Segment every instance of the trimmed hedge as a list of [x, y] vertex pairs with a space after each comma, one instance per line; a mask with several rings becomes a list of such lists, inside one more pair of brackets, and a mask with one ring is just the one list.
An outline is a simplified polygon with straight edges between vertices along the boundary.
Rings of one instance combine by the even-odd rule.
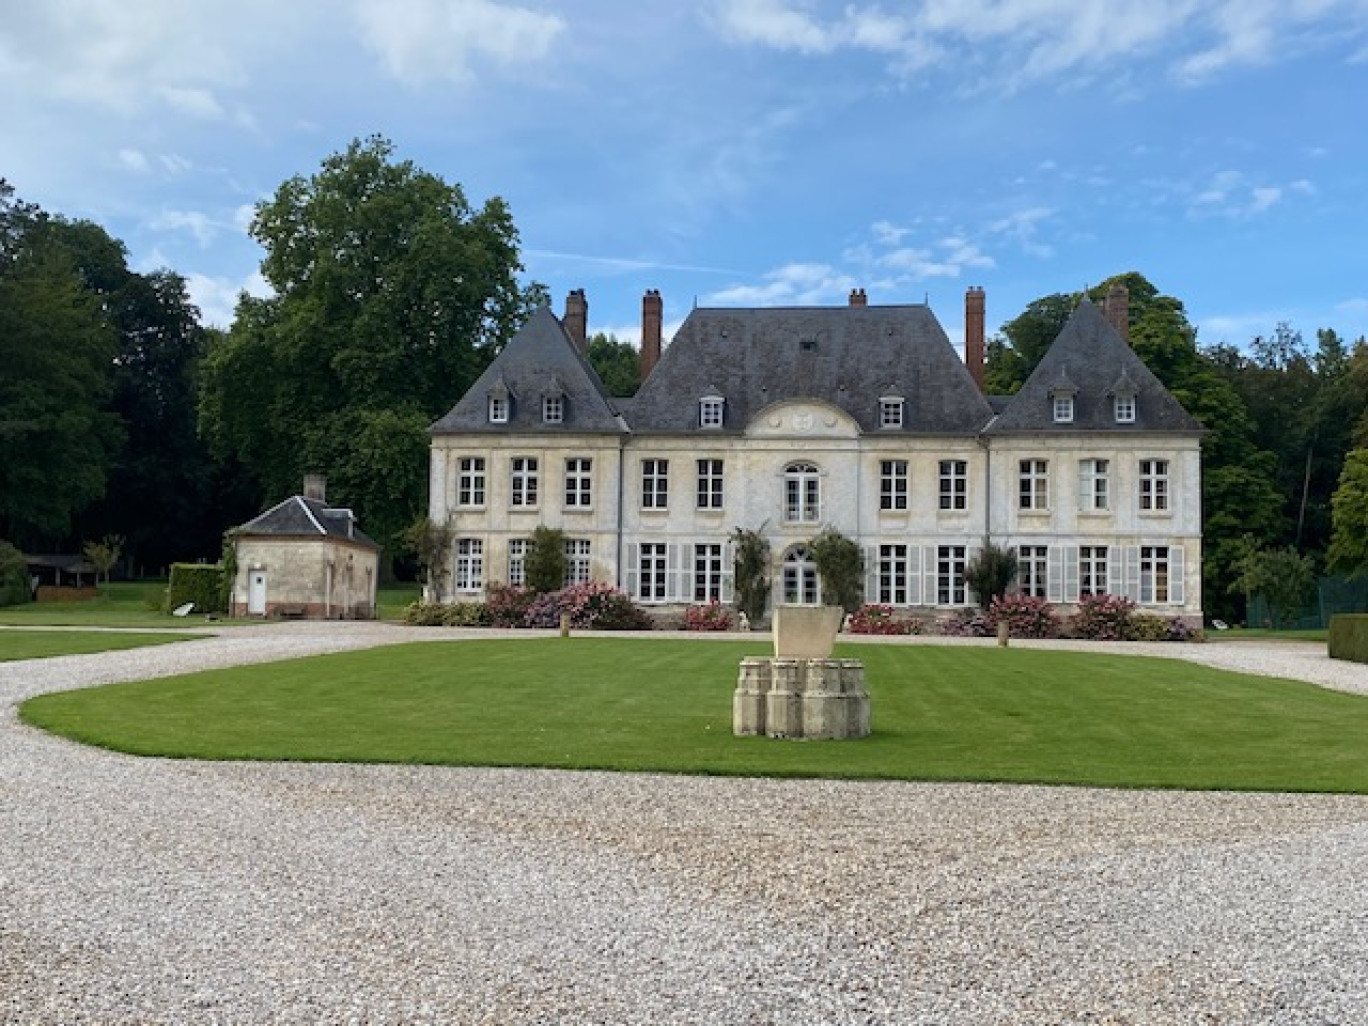
[[1338, 614], [1332, 616], [1328, 634], [1328, 654], [1332, 658], [1363, 663], [1368, 663], [1368, 614]]
[[194, 612], [201, 613], [226, 612], [224, 579], [225, 569], [219, 564], [196, 564], [176, 563], [171, 566], [169, 583], [166, 594], [165, 611], [170, 612], [187, 602], [194, 602]]
[[19, 550], [7, 541], [0, 540], [0, 606], [14, 605], [28, 602], [31, 598], [30, 585], [25, 557]]

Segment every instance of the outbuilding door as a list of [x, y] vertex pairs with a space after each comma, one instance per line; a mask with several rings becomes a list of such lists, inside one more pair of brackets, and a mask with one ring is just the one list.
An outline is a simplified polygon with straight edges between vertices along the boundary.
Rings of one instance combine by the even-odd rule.
[[259, 570], [249, 571], [247, 609], [248, 615], [266, 615], [266, 572]]

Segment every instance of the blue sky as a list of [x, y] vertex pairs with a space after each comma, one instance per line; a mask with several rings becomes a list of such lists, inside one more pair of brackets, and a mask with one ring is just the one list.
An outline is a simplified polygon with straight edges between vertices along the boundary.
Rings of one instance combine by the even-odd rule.
[[0, 172], [23, 198], [72, 217], [91, 217], [126, 242], [136, 269], [168, 266], [186, 276], [207, 322], [228, 325], [239, 289], [261, 292], [258, 248], [245, 231], [255, 202], [359, 136], [387, 135], [401, 156], [464, 187], [471, 201], [504, 196], [520, 231], [527, 277], [549, 285], [559, 313], [567, 289], [587, 289], [591, 328], [636, 338], [643, 290], [662, 290], [668, 332], [695, 305], [838, 304], [858, 285], [874, 303], [929, 302], [958, 342], [966, 285], [986, 287], [990, 332], [1034, 299], [1135, 269], [1186, 304], [1202, 343], [1243, 343], [1287, 320], [1311, 339], [1318, 326], [1355, 338], [1368, 332], [1368, 0], [926, 0], [878, 5], [856, 0], [709, 0], [671, 5], [614, 0], [138, 0], [50, 0], [9, 4], [0, 29]]

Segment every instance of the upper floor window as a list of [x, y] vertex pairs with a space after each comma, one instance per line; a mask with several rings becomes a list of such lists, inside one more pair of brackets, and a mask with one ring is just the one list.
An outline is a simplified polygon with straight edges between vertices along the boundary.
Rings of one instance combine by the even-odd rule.
[[724, 398], [716, 395], [702, 397], [699, 402], [699, 427], [707, 429], [718, 429], [723, 426], [724, 418]]
[[565, 462], [565, 503], [566, 508], [585, 509], [592, 505], [592, 461], [588, 458], [567, 458]]
[[1079, 509], [1083, 512], [1097, 512], [1109, 510], [1109, 461], [1105, 459], [1084, 459], [1079, 462]]
[[1169, 482], [1169, 461], [1162, 459], [1144, 459], [1139, 462], [1139, 506], [1142, 511], [1153, 512], [1161, 512], [1168, 511], [1170, 507]]
[[482, 507], [485, 503], [485, 460], [481, 457], [461, 457], [458, 462], [457, 495], [457, 506], [462, 507]]
[[1114, 418], [1117, 423], [1134, 423], [1136, 419], [1137, 402], [1135, 394], [1118, 395], [1113, 397]]
[[880, 466], [880, 489], [879, 508], [883, 511], [904, 511], [908, 509], [908, 464], [906, 460], [882, 460]]
[[1049, 506], [1048, 473], [1048, 461], [1040, 459], [1026, 459], [1019, 462], [1019, 510], [1047, 510]]
[[538, 462], [537, 458], [516, 457], [511, 460], [511, 505], [515, 507], [536, 507], [538, 498]]
[[1056, 394], [1052, 397], [1053, 417], [1054, 423], [1072, 423], [1074, 419], [1074, 396], [1070, 394]]
[[668, 460], [660, 459], [644, 459], [642, 463], [642, 489], [641, 506], [646, 509], [666, 509], [668, 505]]
[[509, 419], [510, 402], [507, 396], [491, 395], [488, 400], [488, 416], [490, 423], [507, 423]]
[[785, 503], [784, 512], [785, 520], [789, 522], [817, 522], [820, 517], [820, 477], [818, 468], [814, 464], [803, 462], [788, 465], [785, 469]]
[[719, 459], [698, 459], [697, 464], [697, 479], [696, 508], [701, 509], [723, 509], [723, 461]]
[[889, 396], [880, 398], [880, 428], [901, 428], [904, 423], [904, 398], [896, 396]]
[[959, 460], [941, 460], [939, 466], [939, 509], [944, 510], [967, 510], [967, 461]]
[[562, 424], [564, 417], [564, 401], [561, 395], [548, 396], [543, 397], [543, 422], [549, 424]]

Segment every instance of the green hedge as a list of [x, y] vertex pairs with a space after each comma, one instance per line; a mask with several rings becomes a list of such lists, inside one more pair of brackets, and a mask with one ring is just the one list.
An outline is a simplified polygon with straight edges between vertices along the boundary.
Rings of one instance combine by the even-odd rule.
[[1368, 614], [1336, 614], [1331, 619], [1328, 636], [1328, 650], [1331, 658], [1368, 663]]
[[28, 602], [31, 597], [30, 585], [25, 558], [21, 552], [7, 541], [0, 540], [0, 606], [14, 605]]
[[194, 564], [172, 563], [166, 601], [166, 611], [170, 612], [187, 602], [193, 602], [196, 613], [226, 612], [224, 568], [217, 564]]

